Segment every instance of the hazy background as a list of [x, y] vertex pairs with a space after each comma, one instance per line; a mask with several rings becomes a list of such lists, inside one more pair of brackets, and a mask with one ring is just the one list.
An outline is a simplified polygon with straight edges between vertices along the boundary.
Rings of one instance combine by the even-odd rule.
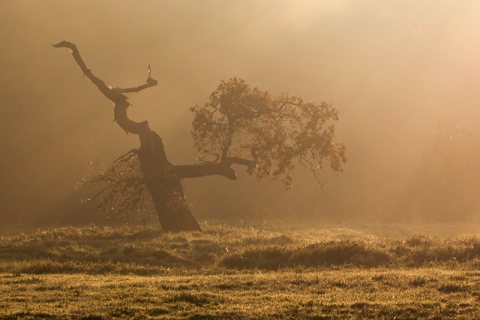
[[236, 216], [316, 218], [320, 221], [452, 221], [478, 219], [480, 183], [477, 132], [480, 122], [480, 2], [475, 0], [373, 1], [244, 0], [240, 1], [214, 0], [130, 1], [2, 0], [0, 4], [0, 136], [3, 141], [0, 160], [0, 225], [38, 223], [77, 223], [84, 220], [74, 187], [86, 172], [88, 160], [113, 159], [139, 145], [136, 135], [126, 135], [113, 121], [113, 107], [82, 74], [67, 50], [53, 49], [51, 44], [66, 40], [75, 42], [91, 71], [113, 86], [134, 86], [145, 82], [149, 63], [159, 86], [129, 97], [134, 107], [129, 110], [131, 118], [139, 120], [149, 119], [150, 127], [163, 137], [169, 159], [174, 163], [193, 163], [195, 156], [190, 135], [191, 115], [187, 108], [203, 103], [221, 80], [236, 76], [275, 95], [287, 91], [308, 101], [330, 101], [341, 112], [336, 135], [346, 144], [349, 160], [346, 172], [338, 178], [326, 170], [320, 175], [325, 185], [321, 192], [307, 170], [299, 168], [292, 191], [284, 192], [280, 184], [261, 182], [241, 174], [239, 181], [233, 182], [217, 177], [185, 181], [186, 193], [198, 218]]

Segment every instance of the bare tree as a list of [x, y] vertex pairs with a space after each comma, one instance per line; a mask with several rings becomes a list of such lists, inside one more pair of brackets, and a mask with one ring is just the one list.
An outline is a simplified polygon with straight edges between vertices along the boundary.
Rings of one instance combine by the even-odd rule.
[[298, 162], [309, 167], [316, 178], [316, 171], [322, 168], [326, 160], [334, 172], [341, 173], [347, 161], [344, 144], [334, 141], [335, 132], [333, 124], [326, 125], [328, 121], [338, 121], [338, 111], [327, 103], [305, 103], [301, 98], [284, 94], [276, 97], [267, 92], [252, 88], [241, 79], [234, 78], [227, 81], [222, 81], [205, 105], [190, 108], [194, 115], [193, 128], [192, 132], [200, 163], [189, 165], [174, 165], [168, 161], [162, 140], [155, 132], [150, 129], [147, 121], [135, 122], [128, 118], [127, 110], [130, 105], [125, 94], [138, 92], [157, 85], [157, 81], [151, 77], [150, 71], [145, 84], [129, 88], [110, 88], [87, 68], [76, 46], [72, 42], [62, 41], [53, 47], [71, 49], [73, 57], [85, 76], [93, 82], [103, 95], [115, 104], [114, 111], [115, 120], [120, 127], [128, 133], [138, 134], [140, 141], [140, 147], [117, 159], [116, 163], [130, 168], [129, 174], [118, 175], [119, 169], [112, 168], [90, 182], [108, 183], [100, 192], [104, 199], [121, 202], [128, 207], [139, 202], [146, 189], [153, 201], [162, 229], [169, 232], [201, 230], [185, 201], [181, 183], [181, 179], [202, 177], [210, 175], [219, 175], [236, 181], [236, 174], [231, 165], [245, 166], [249, 174], [256, 176], [259, 180], [269, 176], [281, 179], [287, 189], [291, 186], [293, 179], [291, 174]]

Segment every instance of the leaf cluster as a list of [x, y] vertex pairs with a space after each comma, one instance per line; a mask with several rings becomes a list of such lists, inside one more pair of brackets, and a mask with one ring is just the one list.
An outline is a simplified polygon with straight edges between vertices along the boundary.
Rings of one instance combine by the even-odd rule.
[[330, 122], [339, 120], [338, 111], [332, 105], [324, 102], [318, 103], [306, 103], [302, 98], [285, 93], [275, 96], [266, 91], [250, 87], [243, 79], [233, 78], [227, 81], [222, 81], [216, 90], [210, 95], [209, 100], [205, 105], [192, 107], [191, 110], [194, 116], [192, 133], [199, 160], [206, 162], [220, 162], [230, 164], [247, 164], [247, 172], [260, 180], [269, 176], [281, 179], [286, 189], [291, 187], [293, 180], [291, 174], [298, 163], [308, 167], [317, 178], [316, 172], [327, 163], [334, 172], [341, 173], [347, 161], [344, 144], [335, 141], [335, 126]]

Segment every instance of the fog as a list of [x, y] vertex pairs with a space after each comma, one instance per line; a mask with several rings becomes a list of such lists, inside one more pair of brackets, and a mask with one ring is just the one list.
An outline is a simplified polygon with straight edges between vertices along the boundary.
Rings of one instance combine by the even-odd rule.
[[[441, 159], [453, 159], [455, 170], [444, 176], [445, 167], [429, 165], [439, 159], [431, 146], [445, 127], [463, 126], [476, 136], [480, 120], [480, 2], [475, 0], [395, 1], [338, 0], [334, 1], [285, 0], [245, 1], [207, 0], [141, 1], [106, 0], [102, 1], [6, 0], [0, 2], [0, 81], [1, 103], [0, 133], [3, 143], [0, 165], [0, 225], [27, 224], [33, 222], [64, 223], [82, 221], [82, 211], [74, 189], [77, 181], [85, 175], [88, 161], [95, 159], [114, 159], [140, 144], [135, 135], [127, 135], [113, 122], [113, 107], [82, 74], [67, 50], [54, 50], [51, 44], [66, 40], [76, 43], [88, 67], [98, 76], [113, 86], [134, 86], [144, 82], [148, 74], [147, 65], [151, 65], [153, 77], [159, 81], [158, 86], [129, 96], [132, 104], [129, 115], [136, 120], [148, 120], [151, 128], [163, 138], [169, 159], [173, 163], [194, 163], [195, 157], [190, 131], [191, 115], [187, 108], [203, 103], [221, 80], [236, 76], [275, 95], [284, 92], [303, 97], [307, 101], [330, 101], [340, 112], [340, 120], [336, 125], [338, 139], [346, 144], [349, 160], [345, 173], [337, 177], [326, 169], [320, 175], [324, 186], [320, 189], [308, 170], [298, 167], [292, 191], [285, 192], [280, 184], [261, 182], [239, 172], [239, 180], [234, 182], [217, 177], [185, 181], [186, 193], [198, 218], [238, 216], [317, 218], [321, 221], [390, 221], [405, 220], [452, 221], [459, 214], [466, 219], [475, 219], [479, 207], [476, 195], [479, 186], [471, 180], [479, 176], [475, 167], [476, 154], [448, 147], [441, 152], [456, 152]], [[436, 211], [444, 200], [453, 205], [437, 217]], [[454, 187], [456, 193], [469, 193], [468, 199], [451, 198]], [[439, 176], [446, 177], [441, 192], [437, 190]], [[480, 146], [472, 141], [466, 148]], [[445, 139], [455, 142], [450, 133]], [[469, 163], [467, 173], [461, 170]]]

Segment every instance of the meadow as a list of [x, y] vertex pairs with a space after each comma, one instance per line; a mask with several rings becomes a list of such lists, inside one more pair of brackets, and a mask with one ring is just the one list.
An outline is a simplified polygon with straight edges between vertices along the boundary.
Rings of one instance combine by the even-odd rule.
[[475, 228], [455, 230], [446, 229], [436, 233], [431, 230], [397, 226], [380, 226], [376, 228], [327, 227], [319, 228], [294, 228], [270, 224], [238, 225], [204, 221], [203, 232], [165, 233], [154, 227], [68, 227], [3, 233], [0, 238], [0, 319], [362, 319], [366, 318], [389, 319], [476, 319], [480, 314], [480, 237], [475, 234]]

